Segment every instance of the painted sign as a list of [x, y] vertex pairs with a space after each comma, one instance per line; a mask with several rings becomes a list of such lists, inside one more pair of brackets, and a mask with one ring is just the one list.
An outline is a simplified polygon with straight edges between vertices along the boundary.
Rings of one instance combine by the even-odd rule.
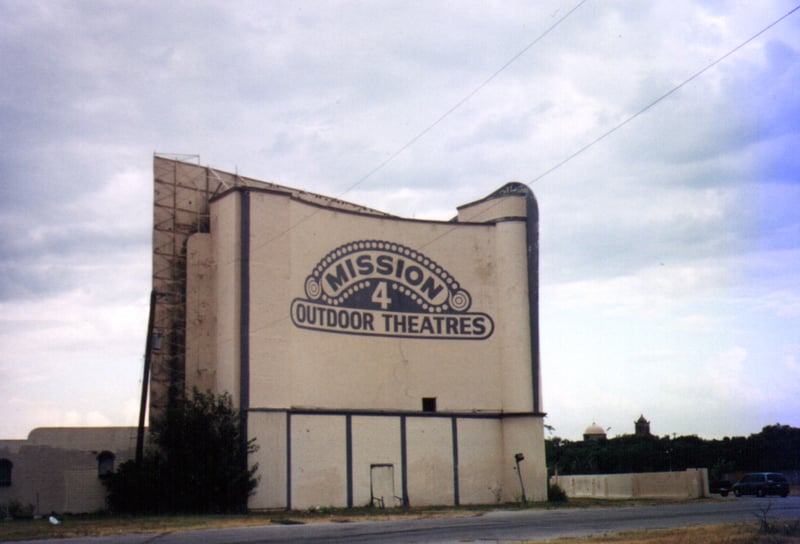
[[291, 305], [291, 317], [295, 326], [306, 329], [338, 333], [430, 339], [464, 339], [479, 340], [487, 338], [493, 333], [494, 323], [488, 314], [470, 312], [471, 296], [448, 271], [420, 252], [393, 242], [370, 240], [350, 242], [335, 249], [319, 261], [305, 281], [305, 298], [295, 298]]

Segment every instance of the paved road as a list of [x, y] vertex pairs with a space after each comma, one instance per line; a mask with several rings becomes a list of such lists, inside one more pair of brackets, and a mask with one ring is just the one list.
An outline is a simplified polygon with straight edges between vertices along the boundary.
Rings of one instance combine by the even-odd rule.
[[625, 531], [755, 521], [769, 504], [768, 518], [773, 521], [800, 518], [800, 497], [758, 499], [729, 497], [725, 499], [654, 506], [512, 511], [497, 511], [470, 517], [342, 523], [325, 523], [285, 526], [278, 525], [184, 532], [161, 535], [126, 535], [110, 537], [40, 541], [55, 544], [186, 544], [193, 543], [216, 544], [321, 543], [427, 543], [450, 544], [469, 542], [511, 542], [548, 540], [560, 537], [598, 535]]

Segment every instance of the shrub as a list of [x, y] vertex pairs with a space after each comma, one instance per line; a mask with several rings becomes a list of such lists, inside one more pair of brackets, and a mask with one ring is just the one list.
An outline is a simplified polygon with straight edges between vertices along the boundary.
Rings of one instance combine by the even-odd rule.
[[566, 492], [557, 484], [552, 484], [548, 486], [548, 502], [567, 502], [568, 498]]
[[258, 483], [255, 477], [257, 466], [247, 467], [247, 455], [258, 450], [253, 439], [244, 444], [239, 414], [233, 407], [230, 395], [226, 393], [219, 396], [209, 393], [201, 393], [194, 389], [191, 398], [169, 411], [164, 419], [153, 423], [150, 436], [152, 447], [138, 465], [133, 461], [123, 463], [107, 482], [109, 507], [114, 512], [147, 513], [225, 513], [245, 511], [248, 497]]
[[32, 519], [34, 514], [34, 506], [31, 504], [25, 504], [15, 500], [11, 500], [7, 506], [7, 516], [16, 519]]

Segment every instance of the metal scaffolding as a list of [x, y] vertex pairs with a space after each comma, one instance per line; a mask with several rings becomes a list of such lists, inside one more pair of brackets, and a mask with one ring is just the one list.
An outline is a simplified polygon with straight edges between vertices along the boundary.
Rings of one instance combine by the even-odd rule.
[[150, 384], [150, 418], [158, 417], [174, 402], [183, 398], [185, 385], [186, 268], [186, 243], [191, 234], [210, 231], [209, 200], [222, 188], [235, 186], [235, 179], [224, 179], [209, 169], [185, 161], [186, 155], [178, 158], [156, 155], [154, 161], [153, 284], [155, 304], [149, 351], [151, 367]]

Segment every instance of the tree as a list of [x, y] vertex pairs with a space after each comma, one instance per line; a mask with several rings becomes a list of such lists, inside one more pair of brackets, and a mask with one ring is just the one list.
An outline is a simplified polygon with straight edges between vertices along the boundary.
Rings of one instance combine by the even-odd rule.
[[719, 479], [733, 472], [764, 470], [776, 471], [797, 470], [800, 466], [800, 428], [776, 424], [764, 427], [760, 433], [753, 434], [748, 437], [727, 437], [722, 440], [705, 440], [695, 436], [665, 437], [625, 435], [602, 441], [581, 441], [573, 442], [556, 437], [546, 441], [546, 453], [548, 466], [558, 470], [560, 474], [598, 473], [602, 474], [675, 470], [684, 470], [688, 468], [708, 467], [712, 478]]
[[210, 392], [202, 393], [195, 389], [191, 397], [169, 411], [163, 420], [154, 421], [150, 433], [150, 447], [139, 465], [134, 461], [123, 463], [107, 482], [111, 511], [146, 513], [226, 513], [246, 510], [248, 497], [257, 485], [255, 474], [258, 465], [248, 467], [248, 454], [258, 451], [254, 438], [244, 443], [240, 415], [233, 407], [231, 396], [227, 393], [217, 396]]

